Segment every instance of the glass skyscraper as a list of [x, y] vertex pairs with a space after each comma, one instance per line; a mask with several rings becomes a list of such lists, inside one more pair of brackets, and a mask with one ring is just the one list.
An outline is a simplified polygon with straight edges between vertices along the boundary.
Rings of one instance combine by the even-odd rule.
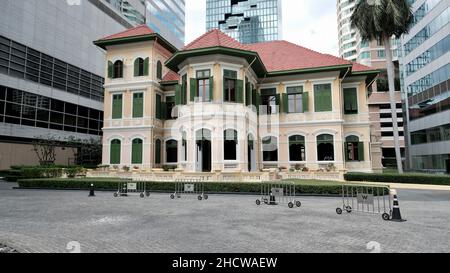
[[179, 48], [183, 47], [185, 42], [185, 0], [147, 0], [147, 24], [156, 32], [160, 34], [175, 46]]
[[450, 0], [409, 0], [412, 5], [412, 10], [414, 17], [412, 26], [408, 34], [403, 36], [401, 40], [403, 55], [400, 59], [402, 78], [402, 90], [405, 101], [408, 135], [408, 161], [410, 169], [444, 172], [450, 172]]
[[220, 30], [244, 44], [255, 43], [282, 39], [282, 17], [281, 0], [206, 0], [206, 25], [207, 30], [216, 29]]
[[[147, 22], [147, 25], [166, 39], [175, 46], [179, 48], [183, 47], [185, 42], [185, 0], [104, 0], [112, 6], [117, 11], [124, 16], [135, 25], [139, 25]], [[148, 20], [144, 20], [146, 16]]]

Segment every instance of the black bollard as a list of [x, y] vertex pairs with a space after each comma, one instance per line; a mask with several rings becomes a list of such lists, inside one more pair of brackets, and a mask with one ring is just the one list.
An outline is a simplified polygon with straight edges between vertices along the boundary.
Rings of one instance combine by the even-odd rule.
[[271, 193], [270, 196], [269, 205], [277, 205], [276, 202], [275, 196]]
[[95, 197], [94, 184], [91, 184], [90, 189], [89, 197]]

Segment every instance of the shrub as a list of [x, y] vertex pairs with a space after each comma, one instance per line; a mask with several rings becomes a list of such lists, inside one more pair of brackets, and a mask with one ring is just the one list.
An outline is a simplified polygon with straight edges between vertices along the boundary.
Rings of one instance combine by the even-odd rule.
[[[94, 184], [96, 189], [105, 190], [117, 190], [119, 183], [130, 182], [129, 180], [105, 179], [25, 179], [18, 182], [21, 188], [33, 188], [56, 189], [81, 189], [88, 190], [91, 184]], [[261, 192], [261, 183], [249, 183], [227, 182], [215, 183], [211, 182], [209, 183], [204, 183], [204, 191], [210, 193], [252, 193], [258, 196]], [[330, 195], [340, 195], [342, 188], [340, 185], [321, 185], [320, 183], [316, 185], [296, 185], [296, 194], [307, 194]], [[146, 182], [146, 189], [150, 191], [173, 192], [175, 187], [175, 183], [169, 182]]]
[[345, 180], [350, 181], [356, 181], [379, 182], [385, 182], [398, 183], [421, 184], [449, 185], [450, 185], [450, 176], [440, 175], [413, 174], [379, 174], [357, 173], [348, 173], [344, 175]]
[[85, 173], [85, 169], [82, 167], [73, 167], [75, 168], [70, 168], [65, 170], [65, 172], [69, 178], [74, 178], [79, 175], [83, 175]]

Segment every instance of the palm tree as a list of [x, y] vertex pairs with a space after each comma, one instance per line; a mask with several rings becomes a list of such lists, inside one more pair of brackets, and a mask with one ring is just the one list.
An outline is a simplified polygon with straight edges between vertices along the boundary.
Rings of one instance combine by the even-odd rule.
[[411, 9], [410, 1], [406, 0], [359, 0], [351, 17], [351, 23], [359, 32], [362, 39], [370, 41], [377, 39], [384, 42], [386, 54], [387, 70], [389, 87], [390, 101], [392, 116], [394, 136], [394, 141], [397, 165], [399, 173], [403, 173], [401, 153], [400, 152], [399, 135], [396, 109], [394, 64], [392, 60], [391, 43], [391, 37], [401, 38], [399, 37], [408, 32], [413, 16]]

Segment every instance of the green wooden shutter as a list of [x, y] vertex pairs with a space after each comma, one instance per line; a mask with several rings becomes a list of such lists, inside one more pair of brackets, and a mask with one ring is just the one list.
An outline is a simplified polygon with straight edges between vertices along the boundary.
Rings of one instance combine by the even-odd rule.
[[260, 114], [260, 107], [262, 103], [262, 101], [261, 94], [257, 93], [256, 94], [256, 105], [255, 105], [257, 109], [257, 113]]
[[363, 161], [365, 160], [364, 157], [364, 142], [359, 142], [358, 145], [358, 159], [359, 161]]
[[157, 119], [161, 119], [162, 118], [161, 114], [162, 114], [161, 100], [161, 96], [158, 94], [156, 94], [156, 101], [155, 99], [156, 106], [155, 111], [155, 115]]
[[155, 143], [155, 164], [161, 164], [161, 142], [160, 140], [156, 140]]
[[143, 93], [137, 93], [133, 94], [133, 118], [142, 118], [143, 116]]
[[166, 120], [167, 118], [167, 102], [161, 102], [161, 118], [162, 120]]
[[332, 111], [332, 99], [331, 90], [325, 90], [327, 91], [323, 91], [323, 97], [324, 101], [323, 108], [324, 106], [324, 111]]
[[257, 93], [256, 89], [253, 89], [252, 92], [252, 105], [256, 106], [256, 102], [257, 104], [256, 99], [256, 93], [257, 95], [256, 91]]
[[344, 153], [345, 161], [349, 161], [349, 153], [348, 144], [349, 144], [348, 142], [344, 142]]
[[175, 104], [177, 105], [181, 105], [182, 103], [182, 89], [183, 89], [181, 85], [180, 86], [179, 84], [175, 86]]
[[314, 96], [315, 112], [321, 112], [332, 111], [332, 106], [331, 89], [325, 90], [327, 89], [319, 89], [314, 91]]
[[276, 94], [275, 96], [276, 102], [277, 107], [278, 105], [278, 112], [276, 113], [280, 113], [281, 107], [281, 98], [280, 94]]
[[355, 114], [358, 112], [357, 95], [357, 89], [355, 88], [347, 88], [349, 89], [344, 89], [344, 113], [347, 114]]
[[322, 91], [320, 90], [315, 90], [314, 93], [314, 104], [315, 112], [319, 112], [323, 111], [323, 100]]
[[120, 164], [121, 152], [121, 141], [119, 140], [113, 140], [112, 142], [111, 140], [110, 151], [110, 164]]
[[282, 109], [284, 113], [289, 113], [289, 105], [288, 94], [282, 94]]
[[132, 141], [132, 164], [142, 164], [143, 147], [142, 140], [138, 139]]
[[140, 58], [139, 58], [135, 60], [134, 65], [134, 77], [138, 77], [139, 75], [139, 62]]
[[252, 92], [251, 84], [249, 83], [246, 84], [245, 93], [245, 105], [248, 106], [250, 105]]
[[308, 92], [304, 92], [302, 95], [302, 102], [303, 106], [302, 104], [303, 111], [304, 113], [309, 111], [309, 94]]
[[223, 85], [222, 94], [222, 98], [224, 102], [227, 101], [226, 93], [227, 89], [226, 87], [227, 79], [225, 78], [223, 78]]
[[144, 76], [148, 76], [149, 74], [149, 58], [147, 57], [144, 61]]
[[244, 101], [243, 94], [243, 90], [244, 84], [243, 80], [236, 80], [236, 87], [237, 95], [236, 102], [239, 103], [243, 103]]
[[211, 103], [214, 99], [214, 78], [212, 77], [210, 77], [209, 81], [209, 85], [210, 91], [209, 89], [210, 97], [210, 101]]
[[191, 78], [190, 81], [190, 100], [192, 103], [195, 99], [195, 98], [197, 91], [197, 79]]
[[117, 95], [113, 95], [112, 116], [112, 119], [121, 119], [122, 117], [122, 95], [120, 94], [115, 94]]
[[113, 63], [110, 61], [108, 61], [108, 78], [113, 78]]

